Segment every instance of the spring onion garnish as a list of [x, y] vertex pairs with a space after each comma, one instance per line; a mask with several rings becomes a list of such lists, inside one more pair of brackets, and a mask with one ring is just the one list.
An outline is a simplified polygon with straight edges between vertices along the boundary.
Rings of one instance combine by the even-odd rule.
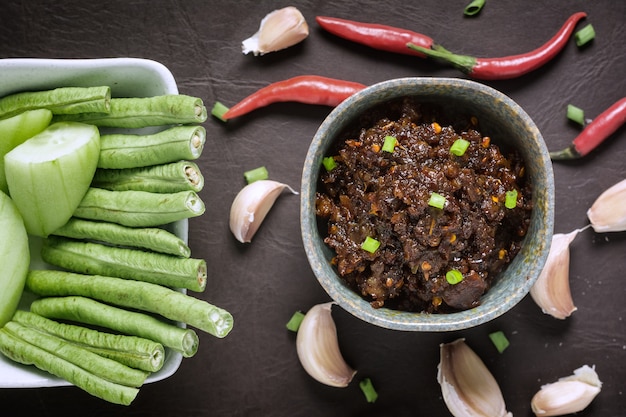
[[464, 11], [464, 15], [469, 16], [473, 16], [479, 13], [483, 7], [485, 3], [485, 0], [473, 0], [465, 7]]
[[463, 276], [461, 272], [459, 270], [453, 269], [446, 273], [446, 279], [449, 284], [454, 285], [459, 283], [463, 280]]
[[224, 122], [228, 121], [224, 119], [223, 120], [223, 116], [229, 109], [229, 108], [225, 106], [225, 105], [218, 101], [216, 102], [215, 102], [213, 107], [211, 111], [211, 114], [219, 119]]
[[305, 314], [304, 313], [300, 311], [296, 311], [289, 320], [286, 325], [287, 329], [293, 332], [297, 332], [303, 319], [304, 319]]
[[490, 332], [489, 337], [499, 353], [502, 353], [509, 345], [510, 344], [504, 333], [501, 331], [497, 331], [492, 333], [491, 334]]
[[269, 178], [268, 170], [267, 170], [265, 166], [260, 166], [260, 167], [244, 172], [244, 176], [248, 184], [260, 180], [265, 180]]
[[368, 236], [363, 242], [361, 246], [362, 249], [367, 251], [371, 253], [375, 253], [379, 247], [381, 243], [377, 240]]
[[505, 202], [505, 207], [509, 209], [512, 209], [516, 207], [518, 194], [517, 190], [506, 191]]
[[586, 44], [595, 38], [595, 31], [592, 25], [590, 23], [575, 33], [574, 36], [575, 42], [578, 47], [580, 47]]
[[436, 208], [443, 209], [446, 202], [446, 198], [438, 193], [432, 192], [428, 204], [428, 205]]
[[450, 148], [450, 152], [455, 155], [458, 156], [462, 156], [468, 148], [470, 144], [470, 142], [464, 139], [460, 138], [456, 140], [455, 141]]
[[336, 167], [336, 163], [333, 157], [331, 156], [327, 157], [324, 157], [322, 161], [323, 164], [327, 171], [330, 171]]
[[359, 386], [366, 398], [367, 402], [372, 403], [373, 403], [377, 400], [378, 396], [378, 395], [372, 383], [370, 378], [366, 378], [361, 381], [360, 380]]
[[384, 137], [384, 142], [381, 150], [391, 153], [393, 152], [397, 143], [397, 139], [393, 136], [388, 135]]
[[572, 121], [581, 125], [584, 126], [585, 122], [584, 117], [584, 110], [573, 105], [569, 104], [568, 103], [567, 110], [567, 118]]

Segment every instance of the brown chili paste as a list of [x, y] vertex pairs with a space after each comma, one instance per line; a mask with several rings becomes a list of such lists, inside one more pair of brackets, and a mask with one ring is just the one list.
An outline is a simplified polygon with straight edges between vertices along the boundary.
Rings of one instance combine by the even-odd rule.
[[[481, 296], [488, 290], [497, 274], [505, 268], [519, 251], [521, 242], [528, 228], [532, 206], [531, 186], [524, 176], [524, 161], [514, 149], [505, 156], [489, 137], [480, 135], [476, 118], [444, 124], [436, 111], [430, 111], [408, 99], [389, 105], [386, 113], [373, 112], [361, 120], [370, 120], [365, 126], [339, 141], [333, 156], [337, 166], [329, 171], [322, 169], [316, 201], [316, 214], [328, 223], [325, 241], [336, 253], [333, 263], [347, 284], [369, 301], [374, 308], [386, 307], [397, 310], [438, 313], [468, 309], [479, 305]], [[463, 155], [457, 156], [450, 152], [451, 145], [460, 137], [471, 143]], [[368, 236], [377, 240], [381, 245], [373, 254], [361, 248], [361, 244]], [[449, 284], [444, 275], [452, 269], [460, 271], [464, 279], [456, 284]], [[505, 194], [513, 189], [518, 193], [516, 206], [511, 209], [505, 207]], [[429, 200], [433, 192], [446, 198], [443, 208], [430, 207]], [[392, 153], [382, 150], [386, 135], [398, 140]], [[380, 114], [397, 114], [394, 119]]]

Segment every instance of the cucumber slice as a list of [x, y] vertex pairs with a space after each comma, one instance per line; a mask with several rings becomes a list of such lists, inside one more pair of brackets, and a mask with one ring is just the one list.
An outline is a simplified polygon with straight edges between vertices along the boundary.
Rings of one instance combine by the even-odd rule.
[[50, 124], [52, 117], [52, 112], [47, 109], [39, 109], [24, 112], [8, 119], [0, 120], [0, 190], [8, 194], [8, 186], [6, 181], [4, 165], [4, 156], [15, 147], [44, 130]]
[[12, 318], [21, 297], [29, 267], [30, 256], [27, 233], [22, 219], [13, 201], [4, 193], [0, 191], [0, 311], [0, 329]]
[[100, 148], [100, 136], [97, 127], [77, 122], [59, 122], [51, 125], [42, 132], [23, 143], [5, 155], [5, 171], [10, 195], [22, 215], [27, 232], [32, 235], [46, 237], [67, 222], [84, 196], [90, 185], [98, 163]]

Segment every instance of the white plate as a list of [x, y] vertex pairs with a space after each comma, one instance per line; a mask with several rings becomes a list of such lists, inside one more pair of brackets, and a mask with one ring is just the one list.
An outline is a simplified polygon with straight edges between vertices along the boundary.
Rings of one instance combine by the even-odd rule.
[[[160, 63], [150, 60], [131, 58], [110, 58], [108, 59], [0, 59], [0, 97], [17, 92], [31, 90], [44, 90], [68, 86], [96, 86], [107, 85], [111, 87], [113, 97], [143, 97], [167, 94], [178, 94], [178, 88], [170, 71]], [[30, 366], [21, 365], [11, 361], [0, 354], [0, 388], [33, 388], [71, 385], [66, 381]], [[178, 352], [166, 348], [165, 362], [162, 369], [148, 377], [146, 383], [154, 382], [167, 378], [176, 372], [182, 360], [182, 355]], [[30, 238], [31, 254], [31, 266], [39, 268], [46, 266], [39, 255], [40, 239]], [[188, 220], [183, 220], [170, 225], [170, 230], [186, 242], [188, 241]], [[26, 310], [34, 296], [25, 293], [20, 306]]]

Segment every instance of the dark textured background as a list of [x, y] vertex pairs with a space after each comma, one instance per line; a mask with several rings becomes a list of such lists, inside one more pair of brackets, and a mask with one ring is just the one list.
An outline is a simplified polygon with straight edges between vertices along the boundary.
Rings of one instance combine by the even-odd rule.
[[[265, 164], [272, 178], [297, 187], [309, 141], [330, 109], [311, 105], [276, 104], [224, 125], [212, 119], [204, 123], [210, 136], [200, 162], [207, 184], [201, 195], [207, 206], [206, 215], [190, 221], [190, 244], [195, 257], [204, 257], [210, 266], [210, 281], [202, 298], [230, 310], [236, 319], [233, 332], [222, 341], [203, 334], [198, 355], [184, 361], [176, 374], [163, 381], [145, 386], [131, 407], [111, 406], [73, 387], [0, 390], [0, 415], [81, 416], [127, 415], [132, 416], [449, 416], [436, 380], [439, 344], [463, 337], [483, 359], [500, 384], [509, 410], [516, 416], [532, 416], [528, 402], [542, 384], [556, 380], [584, 364], [594, 365], [604, 385], [601, 393], [581, 416], [625, 416], [626, 342], [624, 278], [626, 233], [599, 235], [587, 230], [572, 243], [571, 286], [578, 310], [564, 322], [545, 316], [528, 296], [510, 312], [488, 324], [467, 331], [443, 334], [402, 333], [371, 327], [337, 308], [333, 309], [344, 357], [359, 371], [353, 383], [346, 389], [329, 388], [314, 381], [303, 371], [296, 356], [295, 337], [283, 327], [293, 312], [328, 300], [308, 266], [300, 238], [298, 197], [286, 194], [279, 199], [251, 245], [238, 245], [227, 228], [230, 203], [243, 184], [243, 171]], [[162, 62], [174, 73], [181, 93], [200, 96], [210, 108], [216, 99], [230, 105], [270, 82], [304, 74], [317, 74], [370, 84], [390, 78], [409, 76], [464, 76], [454, 69], [414, 57], [394, 55], [350, 44], [320, 31], [313, 18], [319, 14], [387, 24], [427, 34], [450, 49], [479, 56], [502, 56], [531, 50], [548, 40], [572, 13], [586, 10], [590, 22], [598, 34], [592, 45], [579, 50], [572, 41], [556, 59], [543, 68], [514, 81], [485, 82], [515, 99], [536, 122], [551, 150], [565, 148], [580, 130], [564, 117], [568, 102], [584, 108], [588, 117], [594, 117], [626, 93], [626, 1], [490, 1], [476, 18], [463, 18], [464, 0], [382, 1], [295, 1], [287, 4], [269, 1], [114, 1], [102, 2], [30, 0], [1, 2], [0, 9], [0, 57], [85, 58], [112, 57], [142, 57]], [[626, 177], [626, 129], [621, 130], [592, 154], [579, 162], [555, 164], [556, 202], [555, 232], [564, 233], [586, 225], [586, 210], [603, 189]], [[243, 56], [239, 43], [257, 30], [261, 18], [269, 11], [290, 4], [298, 7], [310, 23], [311, 36], [299, 46], [263, 57]], [[373, 405], [366, 402], [356, 383], [369, 376], [378, 390], [379, 400]], [[512, 345], [499, 355], [488, 339], [489, 332], [504, 330]]]

